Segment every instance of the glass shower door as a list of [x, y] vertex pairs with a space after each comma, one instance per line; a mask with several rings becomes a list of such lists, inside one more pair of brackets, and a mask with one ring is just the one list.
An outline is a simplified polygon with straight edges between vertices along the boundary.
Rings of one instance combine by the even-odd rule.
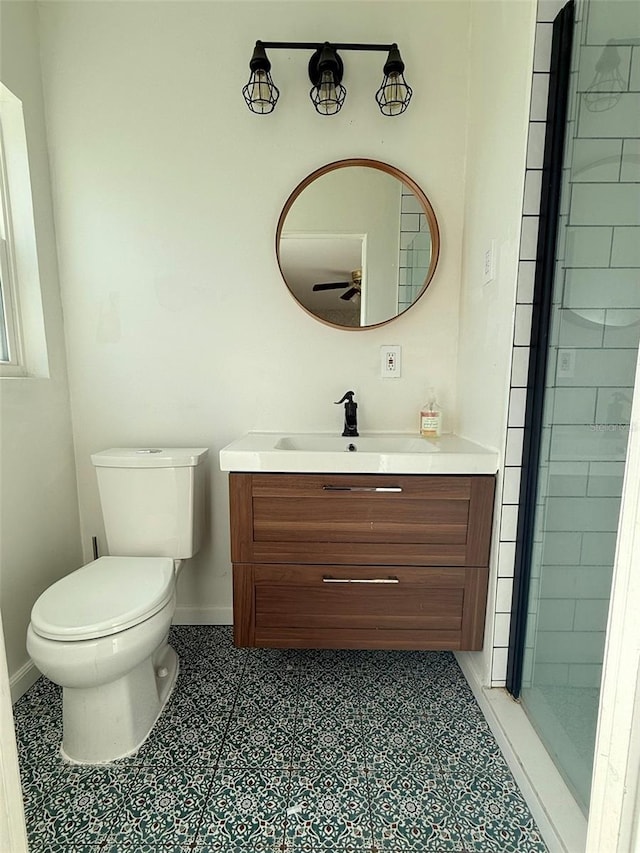
[[640, 326], [640, 9], [636, 3], [612, 0], [586, 0], [576, 6], [560, 204], [542, 410], [541, 440], [530, 550], [530, 574], [521, 693], [522, 706], [583, 808], [588, 809], [607, 619]]

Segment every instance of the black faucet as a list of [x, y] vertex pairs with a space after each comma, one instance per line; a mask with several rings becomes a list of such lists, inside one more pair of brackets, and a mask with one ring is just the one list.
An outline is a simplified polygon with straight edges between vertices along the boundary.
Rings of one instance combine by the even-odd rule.
[[359, 435], [357, 427], [357, 403], [353, 402], [354, 391], [347, 391], [340, 401], [336, 401], [337, 406], [344, 403], [344, 428], [342, 436], [349, 437], [356, 437]]

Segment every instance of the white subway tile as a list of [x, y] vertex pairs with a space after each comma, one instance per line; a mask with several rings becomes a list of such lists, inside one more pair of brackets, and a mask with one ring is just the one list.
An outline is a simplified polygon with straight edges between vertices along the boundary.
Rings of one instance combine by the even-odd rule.
[[526, 402], [526, 389], [522, 388], [512, 388], [510, 392], [509, 410], [508, 417], [508, 427], [524, 427]]
[[577, 349], [576, 353], [574, 377], [572, 383], [588, 386], [601, 386], [614, 385], [624, 387], [629, 387], [633, 386], [635, 374], [637, 354], [635, 352], [623, 349], [618, 350], [594, 349]]
[[402, 213], [400, 218], [401, 222], [401, 231], [419, 232], [420, 228], [420, 219], [419, 214], [407, 213]]
[[616, 498], [608, 497], [550, 497], [547, 502], [547, 509], [545, 527], [547, 531], [590, 531], [617, 532], [620, 500]]
[[[570, 497], [585, 496], [587, 492], [588, 477], [585, 469], [584, 473], [559, 473], [555, 471], [548, 474], [547, 487], [546, 495], [550, 497]], [[565, 465], [568, 463], [554, 463], [554, 466]], [[582, 467], [586, 469], [587, 465]]]
[[537, 252], [538, 226], [539, 221], [537, 216], [525, 216], [522, 220], [522, 226], [520, 247], [519, 256], [520, 260], [535, 260]]
[[[640, 227], [617, 226], [613, 232], [612, 261], [612, 266], [629, 267], [635, 267], [640, 268]], [[640, 200], [638, 200], [638, 206], [640, 206]]]
[[617, 347], [637, 349], [640, 342], [640, 309], [608, 309], [605, 316], [604, 347]]
[[[608, 225], [627, 226], [640, 225], [640, 205], [638, 201], [638, 191], [635, 185], [626, 183], [608, 184], [586, 184], [575, 184], [572, 189], [570, 215], [570, 222], [572, 226], [581, 225]], [[638, 105], [640, 109], [640, 99]]]
[[623, 143], [623, 156], [621, 174], [621, 181], [631, 181], [640, 182], [640, 139], [626, 138]]
[[404, 215], [406, 213], [413, 214], [418, 214], [422, 213], [422, 206], [420, 202], [413, 193], [403, 193], [401, 200], [401, 211]]
[[609, 607], [609, 598], [604, 599], [580, 599], [575, 602], [575, 629], [578, 631], [597, 631], [604, 632], [606, 629]]
[[640, 91], [640, 45], [636, 45], [632, 51], [632, 62], [630, 76], [629, 89], [633, 91]]
[[508, 648], [494, 648], [493, 654], [491, 680], [493, 685], [504, 683], [506, 679], [508, 652]]
[[583, 542], [580, 562], [584, 566], [592, 566], [605, 567], [610, 581], [614, 557], [617, 536], [617, 532], [586, 532], [582, 534]]
[[550, 450], [550, 458], [555, 461], [570, 461], [577, 460], [590, 461], [594, 460], [598, 461], [616, 460], [624, 457], [626, 447], [627, 433], [619, 434], [609, 429], [606, 424], [589, 424], [583, 425], [557, 425], [553, 427], [553, 431]]
[[636, 138], [638, 133], [638, 115], [640, 115], [640, 93], [622, 93], [615, 109], [594, 112], [588, 109], [585, 103], [584, 96], [580, 101], [578, 127], [578, 133], [581, 137], [604, 138]]
[[502, 502], [505, 504], [517, 504], [519, 501], [521, 475], [521, 468], [515, 466], [511, 467], [506, 467], [503, 472], [503, 485]]
[[604, 267], [609, 266], [611, 250], [613, 227], [578, 226], [570, 226], [565, 230], [565, 248], [564, 255], [565, 265], [569, 267]]
[[638, 271], [633, 269], [568, 269], [566, 272], [563, 305], [567, 308], [640, 308], [640, 290], [638, 286]]
[[529, 125], [529, 131], [527, 148], [526, 169], [542, 169], [544, 156], [544, 147], [546, 126], [544, 122], [531, 122]]
[[523, 428], [508, 428], [507, 433], [507, 439], [505, 455], [505, 466], [519, 466], [522, 462], [522, 452], [524, 432]]
[[542, 170], [533, 169], [526, 170], [523, 209], [523, 214], [528, 215], [539, 216], [540, 212], [541, 184], [542, 174]]
[[589, 312], [589, 320], [584, 318], [574, 311], [568, 310], [560, 310], [556, 316], [560, 320], [556, 323], [557, 337], [554, 343], [563, 348], [579, 348], [602, 347], [604, 325], [596, 321], [604, 322], [605, 317], [604, 312]]
[[531, 335], [532, 304], [517, 304], [515, 313], [514, 346], [529, 346]]
[[[546, 566], [558, 566], [563, 567], [569, 565], [575, 565], [580, 563], [582, 538], [582, 534], [575, 532], [563, 532], [555, 533], [551, 532], [546, 535], [544, 541], [543, 561]], [[543, 577], [543, 584], [546, 579]]]
[[[606, 45], [609, 39], [614, 38], [617, 33], [629, 33], [638, 34], [638, 7], [636, 2], [615, 2], [591, 3], [589, 7], [587, 37], [590, 44]], [[612, 11], [615, 10], [615, 17]]]
[[555, 424], [569, 424], [576, 423], [581, 424], [592, 423], [595, 416], [596, 400], [596, 389], [580, 387], [576, 388], [564, 387], [555, 389], [552, 417]]
[[534, 73], [533, 77], [530, 108], [530, 121], [546, 121], [547, 108], [549, 89], [549, 73]]
[[513, 584], [513, 578], [498, 578], [496, 589], [496, 613], [510, 613], [511, 611]]
[[493, 647], [509, 647], [509, 642], [510, 623], [511, 621], [510, 614], [504, 613], [496, 613], [495, 617], [494, 628]]
[[529, 362], [529, 347], [514, 347], [512, 357], [511, 387], [526, 387], [527, 383]]
[[518, 267], [517, 300], [518, 303], [533, 303], [535, 277], [535, 261], [520, 261]]
[[518, 505], [502, 505], [500, 528], [500, 541], [515, 541], [517, 533]]
[[558, 659], [570, 663], [597, 663], [602, 661], [604, 638], [604, 633], [594, 632], [573, 632], [539, 631], [537, 635], [536, 660], [542, 663], [555, 663]]
[[603, 182], [619, 180], [620, 162], [622, 151], [622, 139], [600, 139], [578, 138], [573, 140], [573, 146], [571, 162], [571, 182]]
[[551, 23], [537, 23], [536, 28], [534, 51], [534, 71], [548, 72], [550, 67], [552, 36], [553, 27]]
[[574, 627], [575, 605], [574, 601], [561, 598], [540, 599], [537, 620], [537, 627], [539, 631], [572, 631]]
[[514, 540], [507, 542], [500, 542], [498, 556], [498, 577], [513, 578], [514, 574], [515, 550], [516, 544]]
[[578, 599], [582, 597], [600, 598], [609, 596], [610, 592], [612, 571], [611, 567], [595, 566], [560, 566], [544, 565], [543, 570], [543, 576], [541, 580], [540, 595], [544, 598], [555, 598]]
[[534, 671], [533, 678], [536, 686], [542, 685], [549, 686], [564, 686], [568, 683], [569, 675], [569, 665], [565, 663], [543, 663], [545, 664], [536, 663]]

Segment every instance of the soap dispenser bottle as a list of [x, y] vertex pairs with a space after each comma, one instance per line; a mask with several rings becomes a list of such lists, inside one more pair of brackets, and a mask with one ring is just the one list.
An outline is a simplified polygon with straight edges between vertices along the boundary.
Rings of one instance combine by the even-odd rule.
[[427, 397], [427, 401], [422, 407], [420, 413], [420, 433], [422, 437], [429, 438], [435, 438], [440, 436], [441, 432], [442, 409], [437, 402], [434, 388], [429, 388]]

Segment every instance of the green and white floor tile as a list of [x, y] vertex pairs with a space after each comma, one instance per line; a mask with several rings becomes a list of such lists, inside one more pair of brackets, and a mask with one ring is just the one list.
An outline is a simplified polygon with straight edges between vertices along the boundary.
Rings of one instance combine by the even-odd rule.
[[172, 697], [146, 743], [135, 756], [101, 767], [69, 766], [58, 754], [61, 735], [61, 690], [42, 677], [14, 706], [30, 853], [314, 853], [546, 853], [545, 844], [452, 653], [437, 652], [242, 650], [233, 647], [230, 627], [178, 626], [171, 628], [171, 641], [180, 658], [180, 674]]

